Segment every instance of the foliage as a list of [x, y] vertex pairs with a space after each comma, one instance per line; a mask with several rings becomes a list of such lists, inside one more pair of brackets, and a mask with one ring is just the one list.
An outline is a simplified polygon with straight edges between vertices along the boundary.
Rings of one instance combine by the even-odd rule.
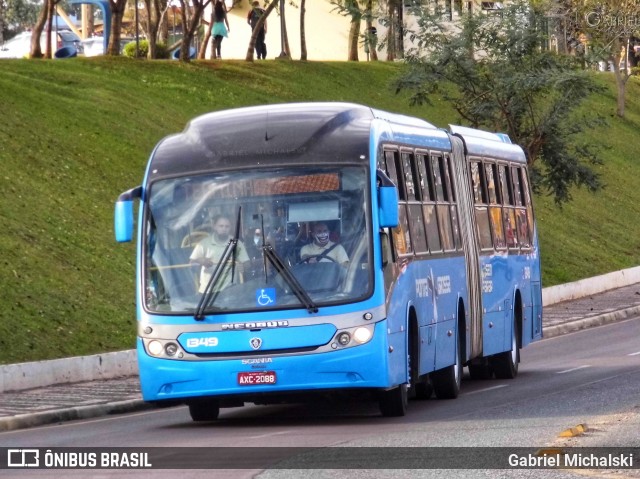
[[[169, 59], [170, 54], [165, 43], [163, 42], [156, 42], [156, 59]], [[143, 40], [139, 40], [138, 45], [138, 54], [137, 58], [147, 58], [149, 50], [149, 41], [145, 39]], [[136, 58], [136, 41], [131, 41], [124, 46], [123, 51], [123, 56], [130, 58]]]
[[598, 164], [597, 148], [586, 140], [585, 130], [601, 125], [602, 119], [591, 115], [579, 117], [574, 112], [591, 94], [601, 89], [589, 74], [577, 68], [570, 57], [561, 56], [540, 48], [542, 36], [537, 17], [525, 3], [516, 3], [503, 10], [500, 16], [485, 15], [465, 16], [458, 26], [441, 22], [439, 12], [434, 15], [423, 14], [419, 23], [420, 30], [408, 33], [420, 47], [405, 54], [411, 68], [397, 83], [397, 91], [408, 89], [413, 91], [413, 103], [420, 104], [440, 95], [452, 105], [464, 123], [477, 127], [506, 132], [514, 142], [522, 145], [533, 172], [533, 185], [537, 192], [543, 191], [552, 195], [559, 204], [570, 200], [573, 186], [584, 186], [594, 192], [602, 186], [594, 166]]
[[565, 17], [573, 30], [587, 38], [587, 54], [585, 58], [594, 62], [603, 61], [607, 64], [611, 64], [616, 78], [617, 94], [616, 114], [624, 118], [626, 98], [626, 84], [632, 73], [629, 69], [622, 69], [620, 64], [628, 62], [628, 53], [626, 48], [631, 38], [640, 34], [640, 0], [582, 0], [578, 2], [567, 2]]
[[0, 28], [2, 28], [2, 38], [6, 40], [18, 33], [31, 27], [36, 21], [40, 7], [38, 2], [27, 0], [0, 0]]
[[129, 58], [136, 58], [136, 48], [138, 48], [137, 58], [145, 58], [148, 56], [149, 44], [148, 40], [139, 40], [136, 46], [136, 41], [132, 41], [126, 44], [123, 49], [123, 55]]
[[[441, 127], [456, 121], [456, 112], [438, 96], [432, 98], [433, 105], [410, 107], [408, 94], [393, 95], [388, 85], [401, 71], [403, 64], [382, 62], [357, 63], [246, 61], [205, 62], [133, 61], [129, 59], [101, 56], [60, 61], [3, 60], [0, 70], [0, 105], [7, 120], [0, 129], [1, 198], [0, 267], [0, 363], [39, 360], [133, 348], [135, 339], [134, 244], [118, 245], [113, 238], [113, 204], [120, 192], [140, 184], [150, 152], [162, 137], [182, 130], [189, 119], [206, 112], [241, 106], [298, 101], [345, 101], [424, 118]], [[594, 130], [591, 137], [605, 145], [603, 165], [597, 166], [608, 188], [595, 195], [575, 190], [575, 200], [558, 210], [550, 197], [535, 197], [542, 249], [543, 283], [546, 287], [640, 264], [640, 222], [632, 220], [640, 216], [640, 163], [635, 162], [637, 133], [640, 129], [640, 80], [631, 78], [628, 114], [624, 120], [613, 118], [608, 126]], [[579, 110], [603, 114], [615, 90], [609, 76], [598, 75], [598, 81], [607, 91], [591, 96]]]

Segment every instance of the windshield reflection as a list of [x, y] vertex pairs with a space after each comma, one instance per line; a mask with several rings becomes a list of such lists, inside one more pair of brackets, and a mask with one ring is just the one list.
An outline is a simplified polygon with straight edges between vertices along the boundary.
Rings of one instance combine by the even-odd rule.
[[[222, 173], [158, 181], [151, 186], [146, 214], [144, 279], [145, 307], [151, 312], [191, 314], [201, 318], [207, 314], [285, 308], [304, 308], [312, 312], [318, 306], [360, 300], [371, 294], [370, 259], [370, 228], [366, 220], [367, 172], [362, 167], [304, 168], [296, 169]], [[215, 271], [217, 277], [210, 288], [206, 287]], [[234, 248], [228, 248], [231, 240]]]

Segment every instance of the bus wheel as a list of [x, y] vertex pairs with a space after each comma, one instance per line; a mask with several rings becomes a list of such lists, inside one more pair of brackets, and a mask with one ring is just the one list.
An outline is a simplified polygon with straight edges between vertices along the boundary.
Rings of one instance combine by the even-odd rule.
[[462, 367], [463, 369], [461, 354], [460, 343], [459, 336], [456, 341], [455, 363], [452, 365], [437, 371], [431, 373], [431, 381], [435, 394], [438, 399], [455, 399], [458, 395], [460, 390], [462, 375]]
[[217, 400], [199, 400], [199, 401], [195, 401], [188, 404], [190, 415], [193, 421], [199, 422], [200, 421], [215, 421], [218, 417], [220, 408]]
[[402, 384], [390, 390], [381, 392], [379, 400], [379, 407], [381, 412], [384, 417], [398, 417], [405, 416], [408, 403], [408, 393], [406, 384]]
[[517, 327], [514, 322], [512, 330], [511, 350], [496, 355], [491, 358], [491, 364], [497, 379], [513, 379], [518, 375], [519, 353], [517, 341]]

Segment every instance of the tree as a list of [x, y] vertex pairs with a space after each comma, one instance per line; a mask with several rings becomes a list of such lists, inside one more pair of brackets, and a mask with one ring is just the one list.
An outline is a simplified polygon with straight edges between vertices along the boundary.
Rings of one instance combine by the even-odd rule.
[[559, 204], [571, 199], [570, 188], [583, 185], [593, 192], [602, 186], [592, 165], [599, 163], [596, 147], [588, 143], [584, 130], [602, 122], [597, 118], [577, 118], [576, 110], [591, 93], [600, 89], [588, 73], [576, 66], [574, 58], [541, 49], [540, 44], [544, 39], [538, 24], [540, 18], [526, 3], [516, 3], [503, 9], [501, 17], [487, 15], [465, 16], [457, 27], [443, 26], [436, 17], [426, 13], [420, 20], [421, 30], [413, 33], [420, 48], [405, 53], [410, 69], [397, 82], [397, 90], [409, 89], [413, 92], [412, 101], [420, 103], [429, 100], [434, 94], [442, 97], [452, 105], [464, 122], [474, 127], [506, 132], [514, 142], [522, 146], [532, 170], [532, 182], [536, 192], [544, 191], [553, 195]]
[[160, 26], [170, 6], [168, 0], [144, 0], [146, 15], [146, 22], [142, 22], [146, 27], [147, 34], [146, 36], [149, 42], [148, 58], [152, 59], [157, 57], [156, 48]]
[[36, 2], [32, 0], [0, 0], [0, 44], [9, 39], [17, 33], [26, 29], [30, 29], [37, 21], [39, 13], [42, 10], [40, 2]]
[[575, 0], [569, 4], [568, 13], [574, 21], [576, 29], [588, 36], [589, 54], [595, 60], [602, 60], [613, 66], [617, 90], [617, 102], [616, 113], [620, 118], [625, 116], [626, 83], [631, 75], [631, 69], [627, 68], [623, 71], [620, 67], [620, 63], [627, 64], [628, 58], [626, 49], [630, 39], [640, 28], [638, 21], [640, 17], [640, 0]]
[[301, 54], [301, 61], [306, 61], [307, 59], [306, 35], [305, 30], [305, 6], [306, 0], [301, 0], [300, 9], [300, 32]]
[[109, 0], [112, 21], [109, 36], [109, 43], [107, 49], [106, 55], [115, 56], [120, 56], [120, 43], [122, 26], [122, 22], [125, 11], [127, 0]]
[[358, 48], [359, 44], [361, 23], [366, 11], [360, 4], [358, 0], [331, 0], [331, 3], [336, 6], [335, 10], [337, 10], [341, 15], [350, 17], [350, 28], [348, 38], [348, 53], [347, 57], [348, 61], [359, 61]]
[[280, 1], [281, 0], [272, 0], [265, 10], [265, 12], [259, 20], [253, 30], [251, 38], [249, 44], [245, 60], [251, 62], [254, 60], [254, 55], [255, 45], [258, 33], [266, 21], [269, 15]]
[[[52, 24], [56, 5], [62, 0], [45, 0], [37, 20], [32, 31], [31, 39], [30, 54], [30, 58], [52, 58], [53, 54], [51, 40], [53, 29]], [[46, 26], [45, 47], [45, 51], [43, 55], [40, 43], [43, 31], [45, 31]]]

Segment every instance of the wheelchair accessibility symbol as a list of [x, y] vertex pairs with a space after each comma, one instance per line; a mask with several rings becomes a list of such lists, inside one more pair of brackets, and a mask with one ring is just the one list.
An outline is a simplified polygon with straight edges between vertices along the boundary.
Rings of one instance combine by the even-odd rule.
[[275, 288], [267, 288], [261, 289], [256, 291], [256, 306], [267, 306], [275, 304], [276, 296], [276, 292]]

